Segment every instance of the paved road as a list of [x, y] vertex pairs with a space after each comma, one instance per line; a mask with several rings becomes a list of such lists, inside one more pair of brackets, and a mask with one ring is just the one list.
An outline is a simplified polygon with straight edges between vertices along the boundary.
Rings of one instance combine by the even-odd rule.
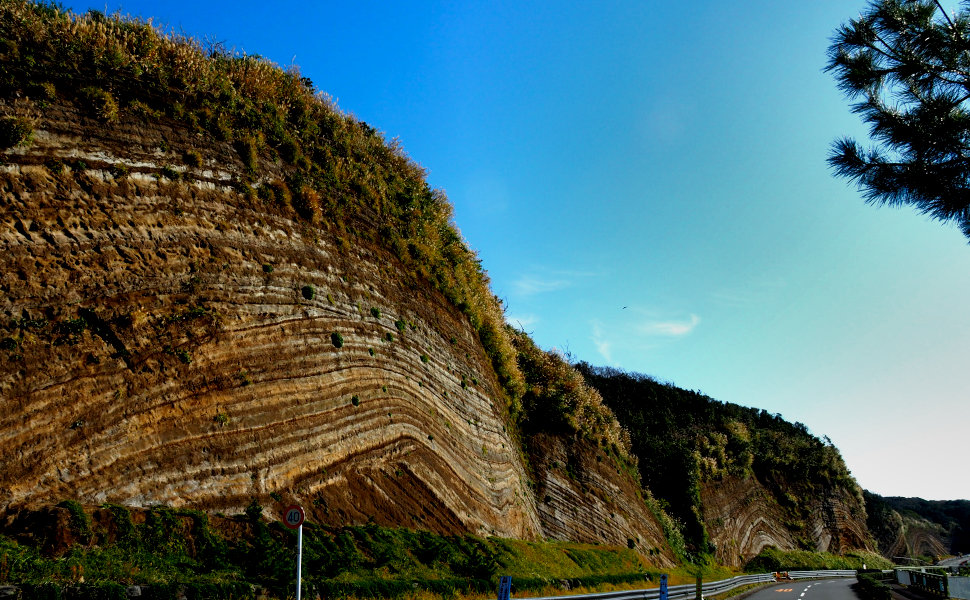
[[851, 587], [856, 582], [856, 578], [838, 578], [840, 579], [817, 580], [800, 580], [789, 582], [781, 582], [762, 589], [749, 596], [745, 600], [859, 600]]
[[939, 561], [938, 565], [943, 566], [956, 566], [966, 562], [970, 565], [970, 555], [965, 555], [957, 557], [940, 561]]

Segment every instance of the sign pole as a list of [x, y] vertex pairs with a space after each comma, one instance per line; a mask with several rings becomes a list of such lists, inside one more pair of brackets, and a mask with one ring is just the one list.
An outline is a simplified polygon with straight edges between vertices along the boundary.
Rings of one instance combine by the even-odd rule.
[[283, 521], [284, 525], [291, 529], [297, 529], [298, 536], [296, 584], [296, 600], [301, 600], [302, 551], [302, 528], [305, 518], [305, 513], [301, 507], [297, 505], [291, 505], [285, 510]]
[[301, 523], [298, 529], [298, 549], [297, 564], [296, 587], [296, 600], [301, 600], [301, 589], [302, 557], [302, 533], [303, 525]]

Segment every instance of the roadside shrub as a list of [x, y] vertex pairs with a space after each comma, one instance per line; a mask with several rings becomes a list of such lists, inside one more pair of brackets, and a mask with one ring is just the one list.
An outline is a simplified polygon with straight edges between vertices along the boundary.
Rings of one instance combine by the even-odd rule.
[[74, 534], [86, 541], [90, 538], [92, 534], [90, 517], [86, 513], [80, 503], [74, 500], [65, 500], [60, 502], [57, 506], [66, 509], [70, 515], [70, 526]]
[[0, 119], [0, 148], [9, 148], [22, 145], [26, 146], [31, 143], [33, 136], [33, 127], [30, 121], [23, 117], [16, 117], [8, 116]]
[[890, 586], [880, 580], [881, 573], [859, 573], [857, 576], [857, 583], [853, 587], [860, 597], [864, 600], [892, 600], [893, 596]]
[[119, 110], [118, 103], [110, 92], [97, 87], [85, 87], [80, 92], [81, 98], [86, 108], [90, 111], [93, 116], [102, 121], [107, 122], [111, 122], [117, 120], [119, 115]]

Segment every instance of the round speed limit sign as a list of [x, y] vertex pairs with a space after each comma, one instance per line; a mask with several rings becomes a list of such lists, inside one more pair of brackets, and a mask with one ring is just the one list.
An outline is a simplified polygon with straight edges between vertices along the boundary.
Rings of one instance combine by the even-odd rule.
[[285, 510], [284, 515], [283, 522], [285, 526], [291, 529], [297, 529], [302, 525], [305, 519], [305, 514], [303, 509], [297, 505], [291, 505]]

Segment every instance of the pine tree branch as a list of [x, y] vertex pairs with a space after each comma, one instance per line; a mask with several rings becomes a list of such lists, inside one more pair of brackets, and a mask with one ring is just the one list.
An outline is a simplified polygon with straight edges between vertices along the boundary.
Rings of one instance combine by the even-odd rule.
[[952, 30], [954, 28], [954, 24], [945, 10], [939, 1], [940, 0], [934, 0], [934, 2], [941, 12]]

